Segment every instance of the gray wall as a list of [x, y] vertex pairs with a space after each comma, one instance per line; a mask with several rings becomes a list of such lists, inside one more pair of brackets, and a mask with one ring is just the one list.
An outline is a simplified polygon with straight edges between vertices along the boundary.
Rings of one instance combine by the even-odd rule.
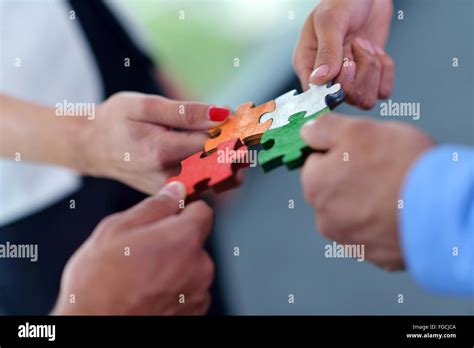
[[[216, 214], [216, 226], [213, 236], [217, 249], [217, 267], [225, 293], [225, 299], [234, 314], [474, 314], [474, 304], [472, 300], [430, 295], [415, 285], [406, 272], [386, 273], [366, 262], [362, 263], [345, 259], [325, 259], [323, 246], [328, 243], [315, 230], [312, 210], [303, 200], [299, 180], [299, 170], [291, 172], [282, 167], [266, 174], [258, 167], [247, 170], [244, 185], [239, 189], [223, 195]], [[404, 21], [394, 20], [387, 50], [394, 58], [396, 65], [395, 89], [391, 99], [397, 101], [421, 103], [421, 120], [405, 120], [431, 134], [440, 142], [462, 143], [472, 145], [474, 141], [473, 84], [473, 4], [471, 0], [459, 1], [397, 0], [395, 6], [404, 12]], [[267, 61], [266, 69], [291, 74], [291, 49], [299, 32], [290, 28], [276, 38], [274, 46], [285, 47], [284, 61]], [[273, 92], [271, 87], [257, 95], [252, 90], [252, 81], [258, 73], [244, 79], [249, 89], [240, 88], [236, 97], [236, 88], [226, 93], [233, 93], [235, 103], [251, 100], [261, 102]], [[372, 112], [363, 112], [344, 105], [337, 110], [345, 113], [370, 115], [379, 119], [379, 105]], [[450, 65], [453, 57], [459, 57], [460, 65], [456, 70]], [[288, 304], [288, 293], [295, 294], [295, 304]], [[288, 199], [295, 200], [295, 210], [288, 209]], [[397, 294], [404, 294], [404, 304], [397, 304]], [[240, 247], [240, 257], [233, 256], [234, 246]]]

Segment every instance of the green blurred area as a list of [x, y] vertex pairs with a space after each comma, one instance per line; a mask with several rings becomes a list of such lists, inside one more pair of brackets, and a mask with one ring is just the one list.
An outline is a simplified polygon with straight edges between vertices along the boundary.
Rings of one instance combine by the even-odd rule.
[[[197, 24], [190, 24], [187, 31], [177, 26], [172, 27], [167, 27], [168, 31], [176, 33], [169, 36], [163, 36], [160, 40], [153, 41], [152, 46], [152, 53], [154, 58], [163, 63], [174, 76], [180, 76], [179, 80], [183, 81], [189, 90], [195, 94], [202, 95], [203, 92], [211, 90], [218, 87], [220, 81], [225, 79], [229, 73], [229, 66], [232, 62], [233, 58], [241, 54], [242, 47], [240, 43], [229, 39], [208, 27]], [[151, 32], [159, 32], [163, 30], [163, 24], [157, 21], [149, 24]]]
[[[153, 59], [160, 63], [161, 67], [167, 70], [180, 85], [184, 86], [185, 90], [198, 97], [208, 94], [219, 87], [231, 73], [234, 58], [244, 56], [246, 51], [246, 43], [239, 38], [221, 30], [216, 30], [216, 24], [206, 20], [205, 16], [198, 15], [208, 11], [209, 4], [197, 5], [189, 2], [181, 4], [158, 1], [141, 1], [128, 3], [147, 33]], [[184, 11], [184, 19], [179, 18], [183, 13], [178, 11]]]
[[[236, 58], [249, 64], [252, 51], [267, 43], [278, 44], [276, 30], [286, 26], [299, 26], [303, 18], [307, 16], [308, 8], [314, 6], [315, 0], [298, 1], [292, 0], [238, 0], [122, 0], [130, 10], [146, 34], [153, 58], [177, 81], [179, 86], [194, 97], [200, 98], [211, 95], [224, 85], [227, 79], [238, 78], [234, 64]], [[288, 21], [288, 11], [299, 13], [299, 21]]]

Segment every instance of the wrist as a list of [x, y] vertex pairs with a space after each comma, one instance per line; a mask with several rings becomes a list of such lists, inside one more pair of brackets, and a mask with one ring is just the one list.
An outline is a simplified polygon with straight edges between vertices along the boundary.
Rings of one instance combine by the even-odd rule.
[[97, 161], [94, 156], [95, 150], [94, 152], [95, 127], [95, 120], [91, 120], [84, 118], [79, 120], [73, 135], [70, 137], [73, 139], [72, 144], [72, 157], [74, 161], [74, 169], [84, 175], [95, 176], [100, 176], [99, 171], [96, 167]]

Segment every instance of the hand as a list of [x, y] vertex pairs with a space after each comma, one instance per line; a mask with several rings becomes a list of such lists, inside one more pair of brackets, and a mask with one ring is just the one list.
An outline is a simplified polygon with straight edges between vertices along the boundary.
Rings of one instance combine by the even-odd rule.
[[391, 0], [322, 0], [309, 17], [303, 27], [294, 53], [293, 64], [304, 90], [308, 88], [308, 82], [319, 85], [332, 81], [340, 83], [346, 95], [346, 102], [368, 110], [374, 106], [378, 98], [387, 98], [391, 94], [394, 77], [394, 62], [384, 51], [386, 40], [388, 35], [393, 8]]
[[[204, 143], [207, 138], [206, 133], [198, 130], [206, 130], [222, 123], [228, 116], [230, 110], [226, 108], [218, 108], [203, 104], [170, 100], [163, 97], [136, 93], [122, 92], [112, 96], [97, 108], [95, 119], [83, 121], [86, 125], [82, 143], [84, 162], [81, 166], [81, 171], [89, 175], [112, 178], [122, 182], [134, 188], [149, 194], [155, 193], [163, 184], [166, 178], [178, 174], [181, 160], [195, 153], [203, 150]], [[175, 128], [184, 129], [192, 131], [176, 131]]]
[[[53, 314], [108, 315], [193, 315], [206, 313], [210, 302], [209, 288], [213, 279], [214, 267], [212, 260], [203, 248], [203, 244], [212, 227], [212, 210], [202, 201], [191, 203], [179, 214], [179, 200], [184, 198], [185, 190], [184, 185], [178, 182], [173, 182], [164, 187], [160, 193], [147, 199], [126, 211], [109, 216], [100, 223], [91, 236], [69, 260], [62, 277], [60, 294]], [[180, 294], [184, 294], [184, 303], [180, 303]], [[70, 295], [74, 295], [75, 303], [70, 302]]]
[[315, 209], [317, 226], [322, 235], [343, 244], [365, 244], [365, 258], [385, 269], [392, 270], [403, 268], [403, 262], [398, 235], [397, 212], [401, 189], [406, 173], [414, 161], [425, 151], [434, 145], [431, 138], [418, 130], [402, 123], [390, 122], [379, 123], [366, 119], [357, 119], [331, 114], [327, 114], [305, 124], [300, 132], [304, 140], [311, 148], [319, 150], [327, 150], [325, 154], [317, 153], [311, 154], [306, 161], [301, 173], [301, 180], [305, 198]]

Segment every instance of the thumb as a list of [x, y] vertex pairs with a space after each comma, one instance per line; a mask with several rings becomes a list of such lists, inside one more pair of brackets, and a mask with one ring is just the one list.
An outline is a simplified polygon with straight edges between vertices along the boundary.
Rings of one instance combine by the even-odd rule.
[[326, 113], [314, 119], [309, 121], [304, 124], [301, 129], [300, 132], [301, 137], [308, 146], [315, 150], [324, 151], [329, 150], [337, 144], [342, 138], [341, 133], [347, 123], [350, 122], [350, 118], [345, 117], [334, 113]]
[[226, 121], [231, 112], [230, 108], [200, 103], [175, 100], [170, 99], [157, 95], [127, 92], [117, 93], [115, 100], [119, 100], [118, 107], [124, 109], [128, 110], [129, 117], [135, 120], [152, 123], [162, 126], [193, 130], [205, 130], [219, 126]]
[[182, 208], [182, 203], [186, 196], [186, 189], [183, 183], [177, 181], [173, 181], [164, 186], [158, 193], [159, 194], [150, 197], [124, 212], [120, 218], [123, 221], [130, 227], [134, 227], [146, 225], [163, 219], [169, 216], [177, 214]]
[[340, 23], [333, 15], [332, 17], [315, 18], [314, 23], [314, 27], [317, 40], [317, 51], [314, 65], [315, 69], [310, 76], [310, 81], [308, 82], [318, 85], [323, 85], [334, 79], [339, 73], [342, 67], [344, 39], [347, 31], [344, 24]]
[[145, 95], [138, 103], [137, 119], [147, 122], [170, 127], [191, 130], [206, 130], [220, 125], [226, 120], [230, 113], [230, 109], [225, 107], [214, 106], [202, 103], [192, 102], [187, 102], [168, 99], [160, 96], [149, 95]]

